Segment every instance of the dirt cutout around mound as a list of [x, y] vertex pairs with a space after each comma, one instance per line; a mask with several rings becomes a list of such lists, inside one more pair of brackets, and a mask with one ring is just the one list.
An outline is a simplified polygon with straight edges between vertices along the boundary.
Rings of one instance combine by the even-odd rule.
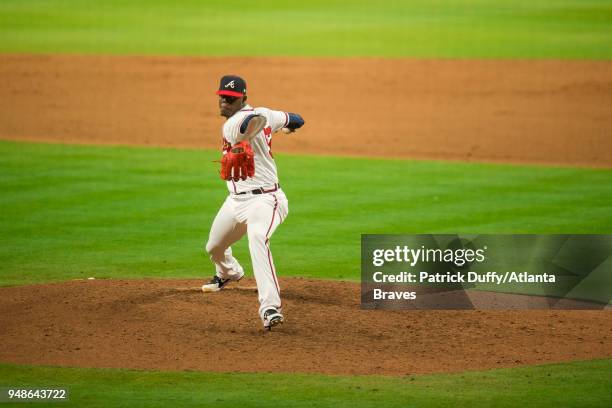
[[296, 135], [280, 135], [274, 139], [274, 151], [319, 154], [480, 161], [520, 162], [606, 167], [612, 167], [612, 61], [521, 61], [429, 60], [364, 58], [219, 58], [87, 56], [36, 56], [2, 55], [0, 59], [0, 138], [18, 140], [221, 148], [221, 123], [215, 93], [220, 75], [231, 73], [240, 74], [247, 79], [251, 104], [302, 113], [308, 125]]
[[257, 315], [257, 297], [254, 280], [246, 279], [218, 293], [204, 294], [199, 289], [200, 281], [188, 280], [85, 280], [54, 284], [0, 288], [0, 362], [90, 367], [238, 372], [272, 371], [335, 374], [369, 374], [400, 375], [485, 369], [574, 360], [612, 357], [612, 311], [362, 311], [359, 306], [359, 284], [352, 282], [324, 281], [293, 278], [281, 280], [286, 323], [270, 332], [264, 331]]

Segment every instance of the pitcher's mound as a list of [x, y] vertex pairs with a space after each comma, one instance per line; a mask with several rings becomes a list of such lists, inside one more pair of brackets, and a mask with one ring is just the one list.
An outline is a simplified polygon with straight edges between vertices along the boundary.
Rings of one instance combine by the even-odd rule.
[[254, 280], [246, 279], [220, 292], [205, 294], [200, 291], [201, 280], [86, 280], [54, 284], [0, 288], [0, 361], [15, 363], [168, 370], [313, 372], [331, 374], [376, 374], [397, 375], [481, 369], [612, 356], [612, 311], [399, 311], [361, 310], [359, 306], [360, 289], [357, 283], [292, 278], [281, 280], [285, 324], [270, 332], [263, 331], [257, 312], [258, 304]]

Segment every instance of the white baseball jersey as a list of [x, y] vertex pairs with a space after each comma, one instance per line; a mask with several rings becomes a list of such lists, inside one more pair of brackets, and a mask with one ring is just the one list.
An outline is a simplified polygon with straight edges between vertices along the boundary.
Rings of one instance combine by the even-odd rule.
[[252, 190], [259, 188], [274, 188], [278, 182], [278, 178], [276, 165], [272, 155], [272, 134], [284, 127], [288, 124], [289, 118], [288, 113], [281, 111], [277, 111], [262, 107], [253, 108], [249, 105], [245, 105], [242, 109], [227, 119], [222, 128], [223, 138], [223, 155], [227, 154], [232, 145], [238, 142], [239, 135], [241, 135], [240, 128], [244, 121], [249, 115], [256, 114], [263, 116], [267, 122], [262, 131], [252, 138], [250, 142], [254, 152], [255, 172], [254, 177], [234, 182], [233, 180], [227, 181], [227, 186], [229, 191], [234, 194]]

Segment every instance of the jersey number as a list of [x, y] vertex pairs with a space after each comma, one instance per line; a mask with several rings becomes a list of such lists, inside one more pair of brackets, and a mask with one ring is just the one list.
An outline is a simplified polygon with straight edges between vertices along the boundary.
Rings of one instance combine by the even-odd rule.
[[230, 151], [231, 149], [231, 143], [229, 143], [224, 137], [223, 139], [223, 143], [222, 150], [224, 153], [224, 154]]
[[272, 128], [269, 126], [268, 126], [263, 129], [265, 139], [268, 146], [269, 152], [270, 157], [273, 157], [272, 150]]

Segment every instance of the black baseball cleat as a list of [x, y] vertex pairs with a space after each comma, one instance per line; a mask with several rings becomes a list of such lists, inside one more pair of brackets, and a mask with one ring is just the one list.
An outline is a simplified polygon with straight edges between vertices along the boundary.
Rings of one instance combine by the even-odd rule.
[[223, 279], [215, 275], [209, 283], [202, 285], [202, 291], [206, 293], [209, 292], [215, 292], [219, 291], [230, 282], [237, 281], [241, 280], [244, 276], [243, 272], [238, 279]]
[[265, 311], [263, 320], [264, 324], [264, 329], [270, 330], [274, 327], [283, 323], [284, 319], [283, 315], [275, 308], [270, 308]]

